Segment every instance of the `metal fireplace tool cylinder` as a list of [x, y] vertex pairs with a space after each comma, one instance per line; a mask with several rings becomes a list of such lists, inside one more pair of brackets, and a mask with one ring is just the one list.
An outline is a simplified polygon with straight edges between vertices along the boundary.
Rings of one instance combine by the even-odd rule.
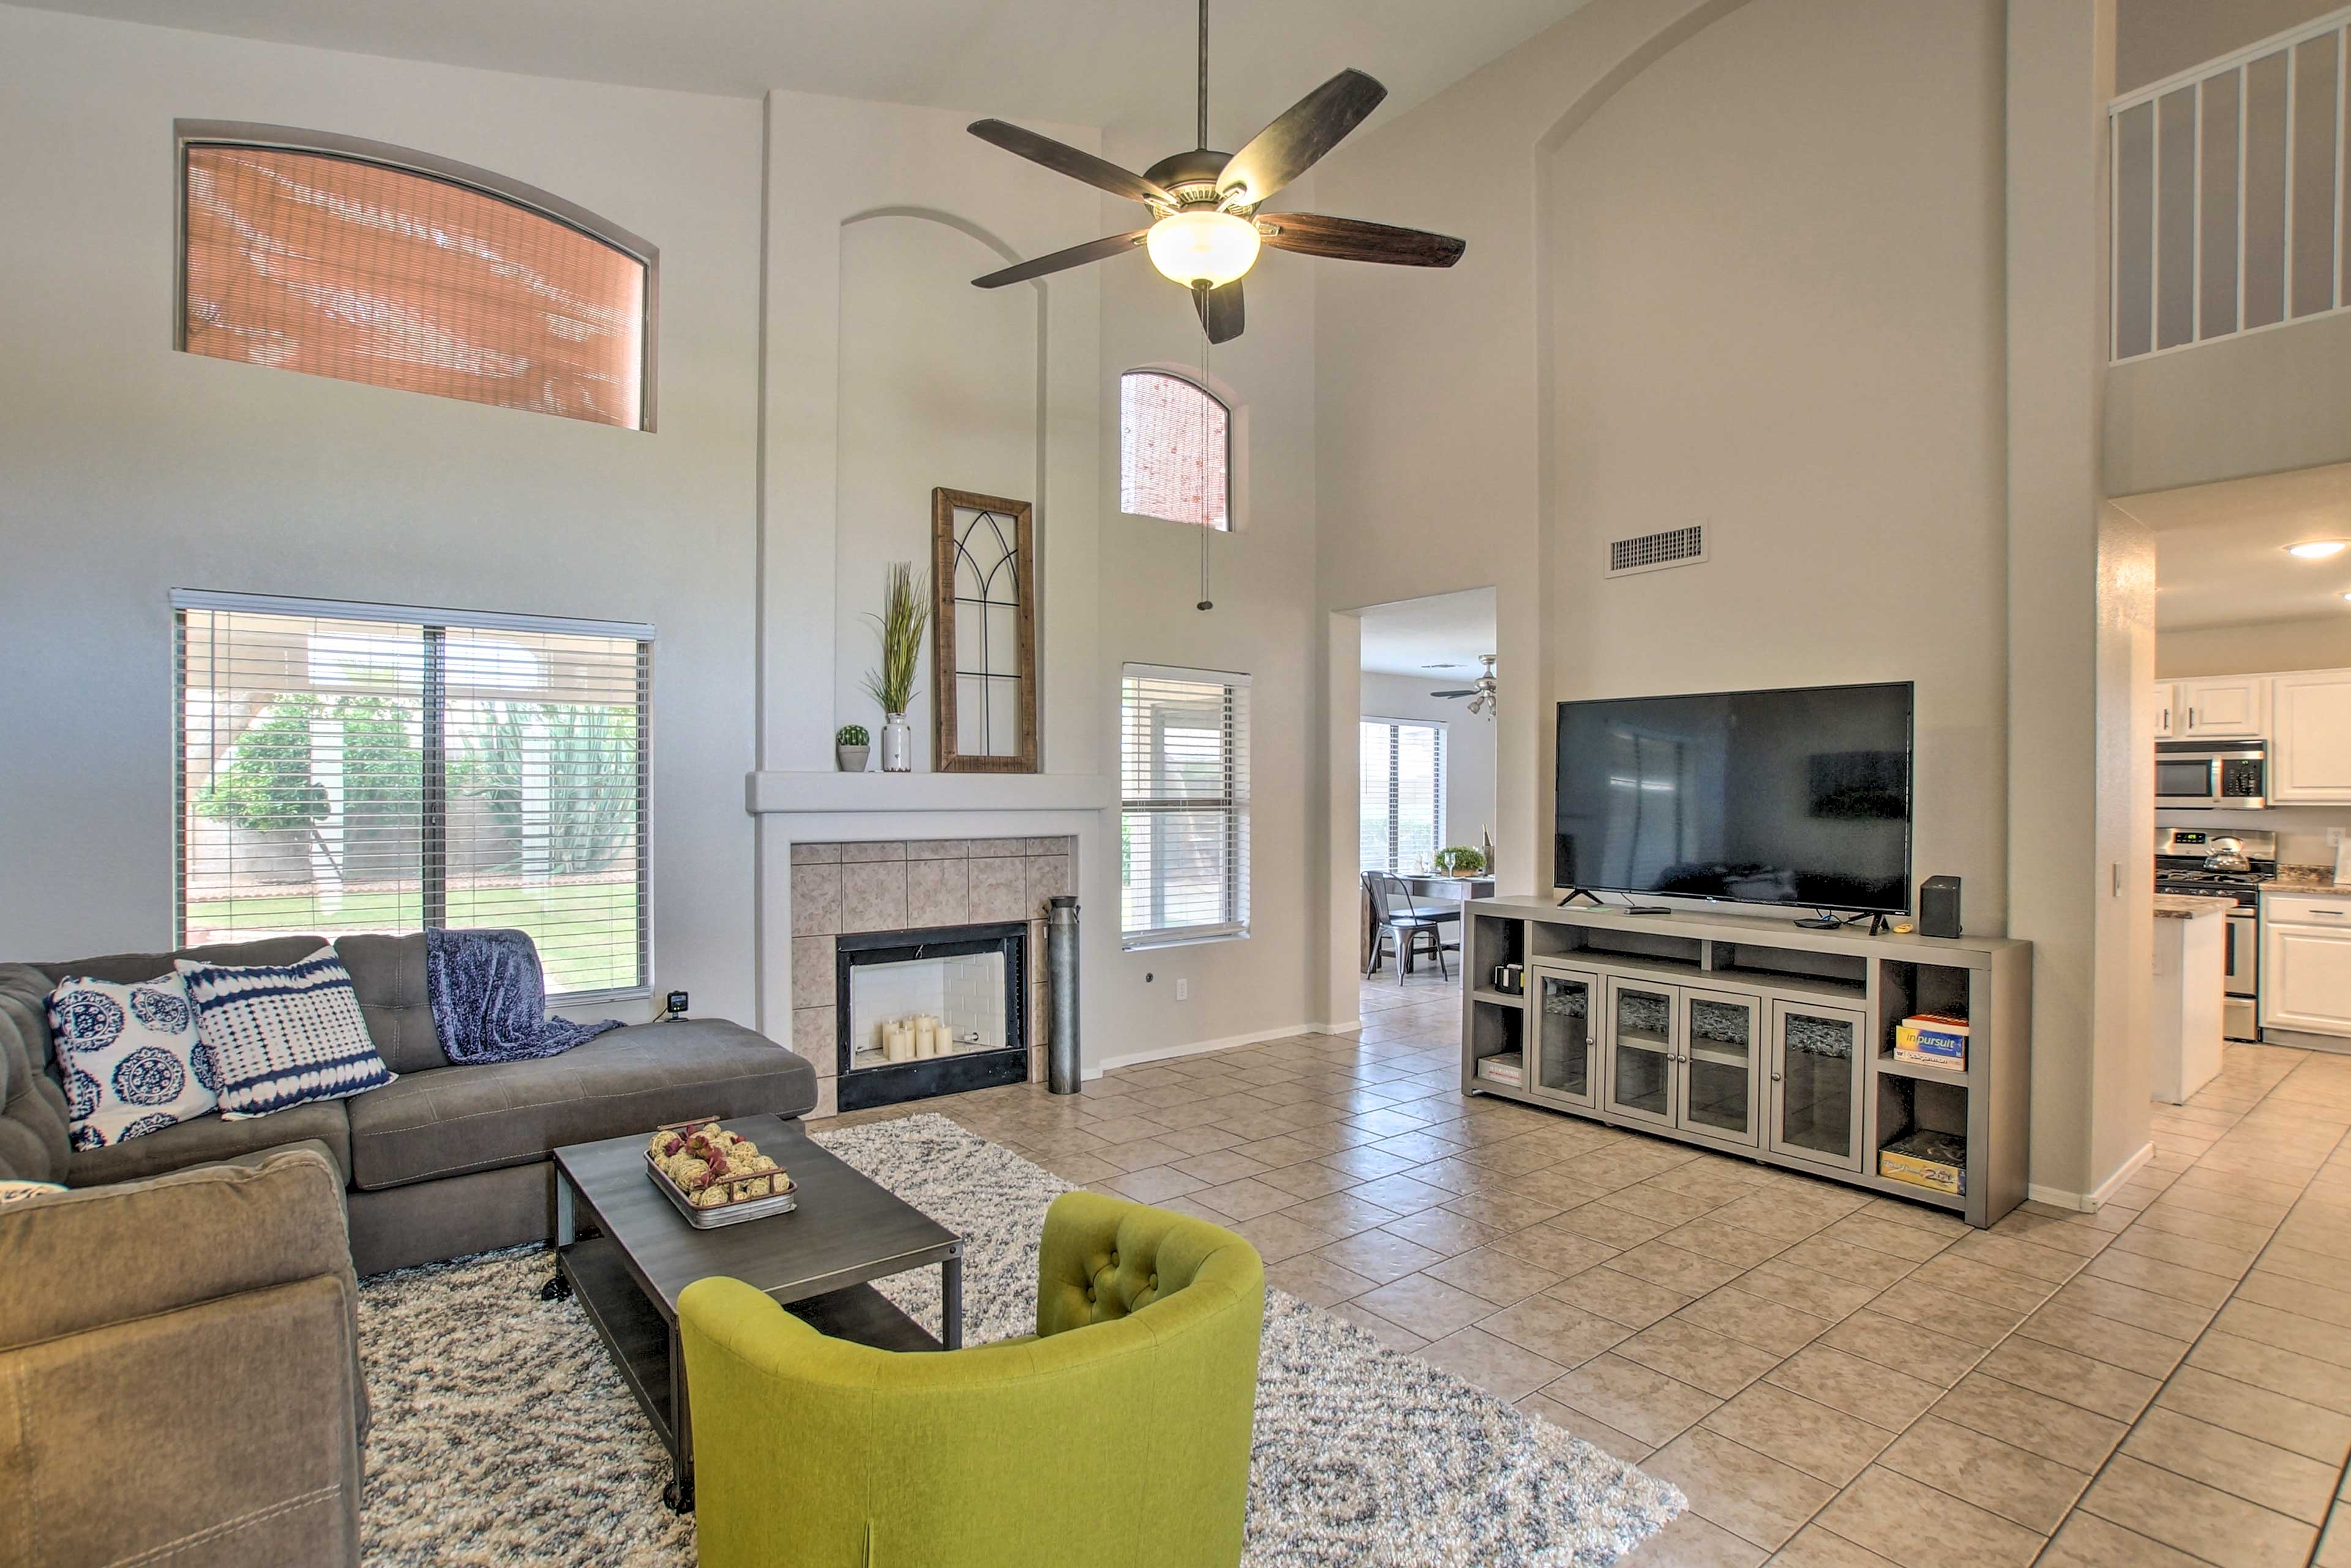
[[1079, 914], [1077, 898], [1067, 894], [1052, 896], [1047, 919], [1047, 959], [1050, 985], [1048, 1063], [1049, 1090], [1054, 1094], [1077, 1093], [1081, 1088], [1079, 1019]]

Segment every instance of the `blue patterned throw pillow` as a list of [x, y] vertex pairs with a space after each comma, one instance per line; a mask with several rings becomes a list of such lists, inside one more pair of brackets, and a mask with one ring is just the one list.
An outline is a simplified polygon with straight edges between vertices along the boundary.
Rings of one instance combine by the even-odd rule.
[[110, 1146], [214, 1111], [217, 1082], [213, 1058], [201, 1040], [185, 983], [176, 972], [152, 980], [122, 985], [68, 977], [50, 994], [47, 1008], [57, 1062], [68, 1093], [70, 1145], [82, 1151]]
[[332, 946], [325, 946], [296, 965], [234, 967], [184, 959], [176, 962], [196, 1010], [198, 1032], [217, 1066], [219, 1103], [224, 1119], [246, 1119], [308, 1103], [349, 1097], [395, 1081], [371, 1040], [349, 974]]

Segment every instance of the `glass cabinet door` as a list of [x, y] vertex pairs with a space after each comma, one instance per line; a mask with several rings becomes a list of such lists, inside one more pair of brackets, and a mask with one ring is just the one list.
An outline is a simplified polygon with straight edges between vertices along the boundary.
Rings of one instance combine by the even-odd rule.
[[1597, 975], [1541, 967], [1528, 972], [1537, 983], [1532, 995], [1537, 1012], [1538, 1047], [1533, 1089], [1542, 1096], [1590, 1108], [1594, 1104], [1593, 1049], [1598, 1009]]
[[1608, 1061], [1608, 1108], [1628, 1117], [1670, 1126], [1674, 1120], [1678, 988], [1630, 982], [1611, 977], [1607, 984], [1608, 1010], [1605, 1036]]
[[1771, 1115], [1770, 1146], [1775, 1151], [1850, 1169], [1861, 1169], [1860, 1130], [1861, 1071], [1867, 1027], [1862, 1012], [1777, 1000], [1772, 1005]]
[[1710, 1135], [1750, 1145], [1757, 1142], [1756, 1087], [1761, 1019], [1760, 998], [1691, 989], [1682, 991], [1682, 1082], [1681, 1125]]

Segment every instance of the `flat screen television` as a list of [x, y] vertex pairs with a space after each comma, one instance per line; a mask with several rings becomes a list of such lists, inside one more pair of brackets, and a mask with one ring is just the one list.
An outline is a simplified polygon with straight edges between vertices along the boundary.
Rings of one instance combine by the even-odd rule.
[[1897, 915], [1910, 911], [1914, 685], [1901, 683], [1560, 703], [1558, 706], [1554, 880], [1559, 889], [1685, 897], [1808, 909]]

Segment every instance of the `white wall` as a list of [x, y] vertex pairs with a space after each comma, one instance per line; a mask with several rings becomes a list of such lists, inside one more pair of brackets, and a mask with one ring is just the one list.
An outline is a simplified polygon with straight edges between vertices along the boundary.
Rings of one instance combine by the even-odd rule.
[[1458, 684], [1450, 674], [1441, 672], [1424, 677], [1365, 672], [1361, 676], [1361, 716], [1436, 720], [1446, 724], [1445, 766], [1446, 806], [1443, 844], [1478, 847], [1496, 825], [1497, 719], [1469, 713], [1465, 700], [1436, 698], [1428, 695], [1432, 689], [1451, 687]]
[[[696, 1011], [747, 1017], [752, 1001], [751, 833], [739, 790], [751, 758], [759, 230], [760, 111], [753, 102], [502, 75], [0, 7], [0, 138], [16, 150], [0, 244], [8, 373], [0, 388], [0, 530], [9, 564], [0, 580], [0, 727], [16, 739], [0, 759], [0, 954], [50, 958], [167, 946], [172, 934], [172, 590], [189, 587], [650, 622], [659, 629], [653, 693], [655, 986], [691, 988]], [[372, 138], [483, 166], [559, 194], [648, 239], [661, 250], [660, 427], [648, 434], [174, 353], [172, 123], [176, 116], [278, 123]]]
[[2156, 642], [2156, 677], [2164, 681], [2198, 676], [2273, 673], [2299, 670], [2351, 668], [2351, 609], [2340, 615], [2158, 632]]

